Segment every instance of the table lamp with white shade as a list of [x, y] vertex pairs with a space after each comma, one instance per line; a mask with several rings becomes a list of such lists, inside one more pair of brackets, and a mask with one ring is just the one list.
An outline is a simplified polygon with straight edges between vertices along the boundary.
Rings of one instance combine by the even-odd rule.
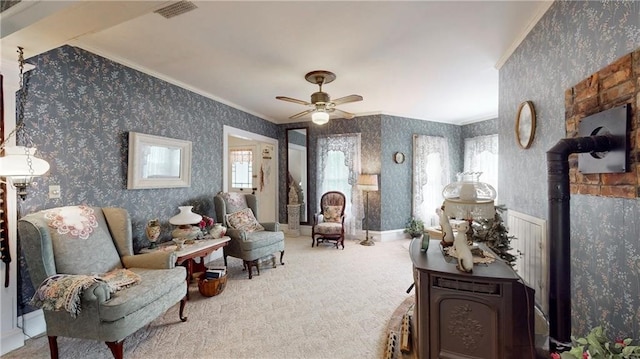
[[[489, 219], [495, 217], [495, 206], [494, 201], [497, 195], [497, 193], [491, 185], [478, 181], [482, 172], [465, 172], [457, 174], [457, 181], [449, 184], [443, 190], [444, 203], [442, 209], [444, 213], [445, 221], [449, 218], [464, 219], [468, 224], [462, 227], [466, 229], [466, 242], [462, 237], [460, 245], [466, 248], [455, 248], [459, 255], [463, 255], [460, 250], [464, 250], [465, 257], [471, 257], [470, 249], [475, 249], [476, 246], [470, 243], [473, 233], [472, 223], [474, 219]], [[454, 242], [454, 247], [457, 247], [458, 236], [463, 234], [458, 233]], [[473, 264], [465, 271], [470, 271]], [[471, 262], [471, 258], [467, 259]]]
[[180, 249], [185, 240], [191, 239], [195, 239], [201, 232], [198, 226], [193, 226], [202, 220], [202, 216], [192, 212], [193, 206], [179, 206], [180, 213], [168, 219], [170, 223], [179, 227], [172, 231], [173, 240], [178, 244], [178, 249]]
[[460, 219], [471, 220], [475, 218], [493, 218], [495, 214], [495, 208], [494, 201], [497, 195], [496, 191], [492, 186], [487, 183], [478, 181], [482, 172], [464, 172], [457, 174], [457, 181], [449, 184], [443, 189], [444, 205], [444, 209], [445, 213], [448, 217]]

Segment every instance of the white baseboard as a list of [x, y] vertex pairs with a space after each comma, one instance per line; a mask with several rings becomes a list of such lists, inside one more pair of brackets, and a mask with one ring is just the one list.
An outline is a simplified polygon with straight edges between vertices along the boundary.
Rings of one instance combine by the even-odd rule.
[[395, 229], [397, 230], [392, 230], [388, 231], [380, 232], [380, 241], [382, 242], [398, 240], [405, 239], [409, 239], [409, 237], [405, 232], [404, 234], [404, 229]]
[[[396, 229], [398, 230], [380, 231], [375, 231], [369, 230], [369, 235], [373, 240], [375, 242], [384, 242], [410, 238], [405, 234], [403, 229]], [[366, 231], [362, 231], [358, 238], [364, 240], [366, 236]]]
[[[299, 228], [299, 236], [311, 236], [311, 232], [312, 226], [306, 225], [300, 225]], [[287, 237], [293, 237], [293, 238], [297, 237], [296, 235], [289, 232], [288, 225], [286, 224], [280, 224], [280, 229], [284, 232]]]
[[0, 338], [0, 356], [4, 355], [14, 350], [24, 346], [24, 342], [25, 338], [21, 329], [20, 328], [16, 328], [11, 330], [3, 332]]
[[0, 356], [8, 353], [23, 346], [26, 339], [36, 337], [46, 333], [46, 324], [44, 318], [43, 310], [37, 310], [18, 317], [19, 327], [6, 333], [3, 333], [0, 339]]
[[18, 318], [18, 322], [22, 324], [25, 336], [30, 337], [35, 337], [46, 333], [46, 323], [44, 317], [43, 311], [41, 309], [26, 314]]

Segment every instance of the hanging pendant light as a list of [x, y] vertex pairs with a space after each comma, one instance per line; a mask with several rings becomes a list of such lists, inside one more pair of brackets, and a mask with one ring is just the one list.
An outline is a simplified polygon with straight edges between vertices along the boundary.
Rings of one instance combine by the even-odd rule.
[[[17, 112], [16, 127], [0, 145], [0, 149], [3, 150], [3, 157], [0, 157], [0, 177], [4, 178], [5, 182], [15, 187], [19, 197], [24, 200], [27, 194], [27, 188], [33, 183], [34, 177], [41, 176], [48, 172], [50, 167], [48, 162], [42, 159], [35, 157], [36, 148], [32, 146], [31, 142], [25, 132], [24, 123], [24, 106], [27, 94], [23, 79], [23, 71], [24, 65], [23, 48], [18, 46], [20, 75], [20, 101], [18, 105]], [[14, 134], [17, 139], [22, 139], [26, 146], [12, 146], [8, 145], [8, 141]]]

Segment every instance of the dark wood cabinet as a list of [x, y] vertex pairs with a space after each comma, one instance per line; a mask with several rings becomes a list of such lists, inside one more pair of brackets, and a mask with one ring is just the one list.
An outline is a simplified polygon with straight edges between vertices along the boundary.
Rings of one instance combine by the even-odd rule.
[[443, 254], [439, 240], [431, 240], [427, 252], [421, 252], [421, 239], [411, 241], [410, 254], [413, 263], [416, 300], [413, 321], [413, 337], [414, 349], [419, 359], [454, 358], [512, 359], [535, 358], [534, 339], [534, 291], [523, 283], [521, 279], [507, 263], [498, 259], [492, 264], [475, 264], [472, 273], [465, 273], [456, 269], [456, 259]]

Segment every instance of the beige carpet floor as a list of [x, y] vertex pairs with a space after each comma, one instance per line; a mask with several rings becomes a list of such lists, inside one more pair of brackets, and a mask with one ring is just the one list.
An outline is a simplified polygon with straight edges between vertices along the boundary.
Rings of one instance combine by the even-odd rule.
[[[385, 349], [388, 322], [399, 305], [409, 296], [405, 291], [413, 281], [411, 263], [408, 252], [409, 239], [383, 242], [370, 247], [362, 246], [354, 241], [345, 240], [345, 250], [338, 250], [328, 244], [312, 248], [310, 237], [286, 238], [285, 266], [261, 269], [261, 274], [249, 280], [240, 260], [229, 258], [229, 277], [224, 292], [214, 297], [202, 297], [195, 283], [190, 286], [191, 299], [186, 308], [188, 322], [179, 322], [177, 305], [148, 325], [127, 338], [124, 345], [125, 358], [312, 358], [327, 359], [382, 358]], [[60, 358], [113, 358], [105, 344], [89, 340], [58, 338]], [[25, 346], [3, 356], [7, 359], [20, 358], [50, 358], [46, 336], [27, 340]]]

